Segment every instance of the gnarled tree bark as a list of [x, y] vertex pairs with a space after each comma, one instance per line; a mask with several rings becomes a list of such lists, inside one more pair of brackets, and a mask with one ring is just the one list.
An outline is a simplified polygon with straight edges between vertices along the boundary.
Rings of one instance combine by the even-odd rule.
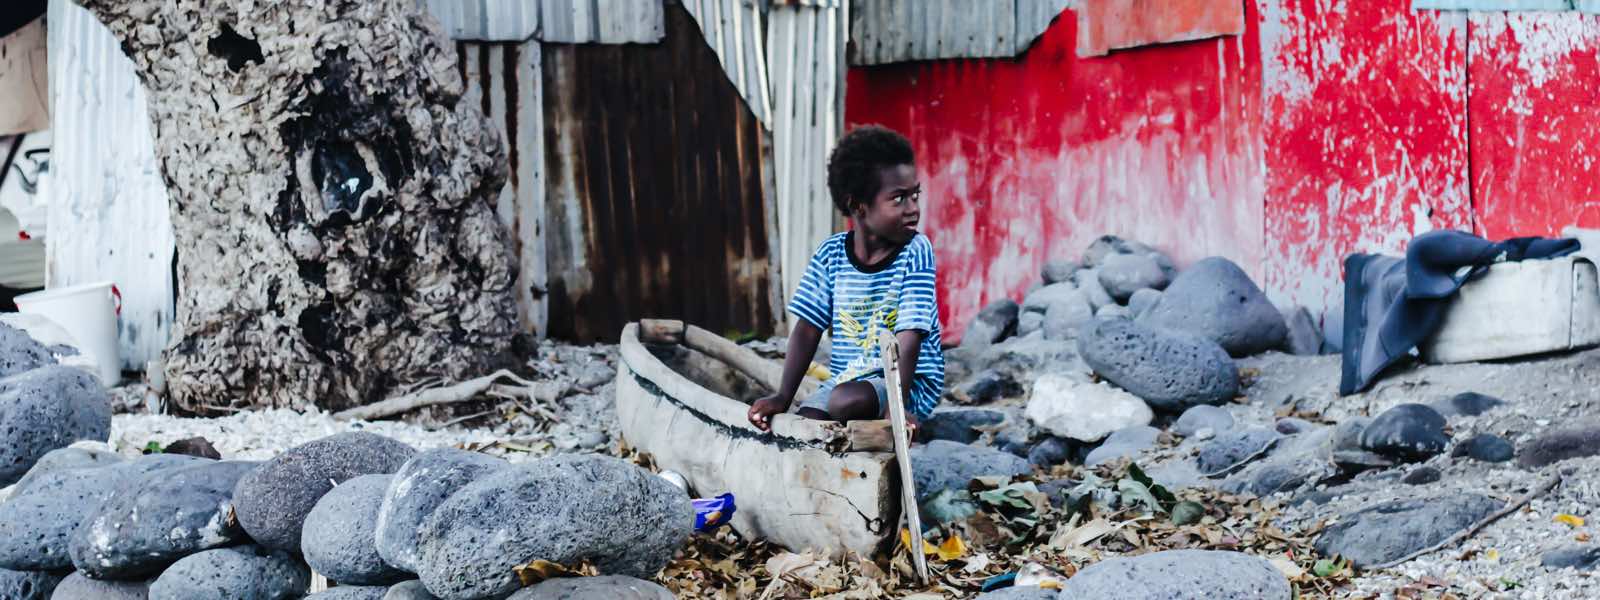
[[455, 51], [435, 21], [406, 0], [297, 0], [293, 2], [219, 2], [196, 0], [81, 0], [121, 41], [147, 87], [161, 170], [170, 190], [178, 253], [178, 319], [165, 357], [169, 389], [177, 406], [199, 411], [245, 407], [317, 407], [339, 409], [383, 399], [396, 385], [426, 377], [467, 378], [504, 365], [516, 330], [515, 262], [491, 203], [506, 179], [503, 143], [473, 99], [464, 99]]

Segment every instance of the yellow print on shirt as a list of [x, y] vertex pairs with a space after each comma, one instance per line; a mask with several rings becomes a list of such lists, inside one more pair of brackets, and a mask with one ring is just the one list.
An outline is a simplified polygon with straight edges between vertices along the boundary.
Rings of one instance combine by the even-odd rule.
[[842, 382], [852, 381], [864, 374], [881, 369], [877, 344], [879, 332], [884, 330], [893, 331], [897, 321], [898, 312], [896, 303], [883, 296], [864, 299], [853, 306], [841, 308], [839, 333], [843, 342], [857, 346], [861, 349], [861, 354], [846, 367], [836, 380]]

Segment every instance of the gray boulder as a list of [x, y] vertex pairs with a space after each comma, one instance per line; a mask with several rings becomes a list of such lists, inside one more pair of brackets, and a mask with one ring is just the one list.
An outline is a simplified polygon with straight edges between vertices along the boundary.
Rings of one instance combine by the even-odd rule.
[[1060, 591], [1053, 589], [1046, 589], [1036, 586], [1017, 586], [977, 595], [974, 600], [1056, 600], [1059, 596]]
[[692, 533], [695, 512], [688, 497], [667, 480], [621, 460], [595, 455], [560, 455], [496, 471], [468, 484], [449, 498], [424, 522], [419, 539], [421, 581], [432, 593], [447, 600], [466, 600], [511, 592], [520, 585], [512, 569], [538, 559], [569, 565], [588, 558], [602, 573], [650, 578], [671, 559]]
[[1474, 392], [1465, 392], [1432, 404], [1434, 408], [1444, 416], [1478, 416], [1505, 403], [1498, 398]]
[[1100, 282], [1099, 269], [1085, 269], [1075, 274], [1074, 279], [1078, 289], [1084, 294], [1094, 310], [1098, 310], [1102, 307], [1116, 302]]
[[1554, 569], [1572, 568], [1581, 571], [1588, 571], [1593, 570], [1600, 565], [1600, 546], [1594, 545], [1573, 545], [1559, 548], [1546, 552], [1540, 560], [1543, 567]]
[[1126, 307], [1115, 304], [1107, 304], [1095, 312], [1095, 319], [1132, 319], [1132, 312]]
[[384, 600], [391, 588], [384, 586], [340, 585], [324, 591], [306, 596], [304, 600]]
[[1254, 458], [1279, 440], [1280, 436], [1276, 431], [1263, 428], [1250, 428], [1221, 433], [1213, 440], [1201, 448], [1198, 457], [1198, 466], [1203, 475], [1213, 475], [1236, 468], [1246, 461]]
[[1442, 473], [1439, 469], [1428, 466], [1420, 466], [1408, 472], [1401, 478], [1401, 482], [1408, 485], [1424, 485], [1437, 482], [1442, 479]]
[[1526, 468], [1539, 468], [1569, 459], [1600, 455], [1600, 423], [1586, 423], [1544, 433], [1524, 444], [1517, 463]]
[[1456, 444], [1451, 453], [1453, 457], [1469, 457], [1482, 462], [1497, 463], [1510, 461], [1515, 456], [1515, 450], [1513, 445], [1502, 437], [1486, 433], [1480, 433]]
[[298, 553], [304, 519], [319, 499], [337, 484], [362, 475], [393, 473], [417, 451], [403, 443], [367, 432], [346, 432], [313, 441], [291, 449], [267, 462], [241, 479], [235, 491], [235, 513], [240, 524], [253, 540], [268, 548]]
[[1100, 445], [1088, 453], [1084, 460], [1084, 466], [1091, 467], [1122, 458], [1133, 457], [1155, 446], [1159, 438], [1160, 430], [1146, 425], [1126, 428], [1113, 433]]
[[49, 472], [86, 468], [102, 467], [124, 462], [124, 458], [116, 453], [102, 450], [68, 447], [51, 451], [38, 460], [15, 485], [13, 493], [18, 493], [30, 486], [33, 481]]
[[31, 571], [14, 571], [0, 569], [0, 599], [11, 600], [49, 600], [58, 585], [65, 576], [59, 573]]
[[1273, 464], [1268, 465], [1251, 473], [1248, 480], [1248, 485], [1243, 489], [1259, 497], [1265, 497], [1280, 492], [1284, 492], [1296, 489], [1308, 481], [1309, 476], [1291, 467]]
[[1283, 350], [1290, 354], [1300, 356], [1320, 355], [1323, 343], [1323, 339], [1320, 328], [1308, 309], [1302, 306], [1298, 306], [1283, 313], [1287, 329]]
[[968, 405], [988, 404], [1000, 399], [1021, 396], [1024, 391], [1014, 378], [1005, 372], [994, 369], [985, 369], [970, 377], [955, 388], [951, 393], [957, 403]]
[[1028, 461], [1012, 454], [989, 448], [936, 440], [924, 446], [913, 447], [911, 451], [915, 485], [919, 503], [923, 502], [939, 492], [948, 489], [965, 489], [972, 479], [983, 476], [1016, 476], [1031, 473], [1033, 468]]
[[930, 440], [945, 440], [966, 444], [976, 441], [983, 434], [976, 428], [1000, 425], [1006, 422], [1006, 414], [997, 410], [981, 408], [954, 408], [938, 407], [930, 417], [922, 422], [919, 431], [919, 438]]
[[0, 427], [6, 443], [0, 446], [0, 488], [15, 483], [45, 454], [80, 440], [107, 441], [110, 432], [111, 404], [106, 390], [93, 375], [81, 369], [58, 365], [48, 365], [0, 379]]
[[1138, 319], [1142, 322], [1155, 327], [1191, 332], [1218, 343], [1232, 356], [1249, 356], [1282, 346], [1287, 335], [1287, 326], [1282, 315], [1243, 270], [1226, 258], [1212, 257], [1203, 260], [1179, 274], [1163, 293], [1161, 301]]
[[1123, 254], [1146, 254], [1156, 252], [1151, 248], [1137, 241], [1127, 240], [1115, 235], [1102, 235], [1094, 240], [1086, 249], [1082, 258], [1083, 264], [1087, 267], [1097, 267], [1103, 264], [1111, 256]]
[[984, 345], [999, 341], [1015, 333], [1020, 306], [1014, 301], [1009, 299], [1000, 299], [985, 306], [968, 326], [963, 335], [963, 344]]
[[1234, 429], [1235, 420], [1231, 413], [1225, 409], [1217, 406], [1207, 405], [1198, 405], [1185, 410], [1175, 422], [1172, 427], [1173, 432], [1185, 438], [1192, 437], [1202, 429], [1209, 429], [1218, 434]]
[[1362, 448], [1385, 456], [1411, 461], [1422, 460], [1440, 453], [1449, 445], [1450, 439], [1443, 431], [1446, 424], [1445, 418], [1432, 408], [1419, 404], [1409, 403], [1396, 406], [1380, 414], [1362, 431], [1360, 439]]
[[1021, 313], [1018, 319], [1017, 336], [1021, 337], [1042, 331], [1045, 319], [1045, 314], [1040, 312], [1030, 312]]
[[419, 569], [418, 534], [424, 521], [451, 495], [467, 484], [487, 474], [510, 466], [506, 461], [479, 453], [450, 448], [422, 451], [404, 463], [390, 482], [377, 514], [374, 534], [377, 552], [387, 564], [414, 573]]
[[52, 365], [57, 363], [49, 348], [36, 340], [23, 330], [0, 322], [0, 379], [23, 373], [47, 365]]
[[1159, 302], [1164, 292], [1148, 288], [1135, 291], [1130, 297], [1127, 306], [1134, 319], [1138, 318]]
[[1105, 379], [1143, 399], [1155, 409], [1170, 412], [1180, 412], [1196, 405], [1225, 403], [1238, 394], [1239, 386], [1238, 370], [1234, 362], [1222, 348], [1208, 340], [1191, 334], [1157, 330], [1128, 319], [1096, 320], [1078, 339], [1078, 349], [1084, 361]]
[[1105, 258], [1099, 268], [1099, 282], [1114, 300], [1125, 303], [1129, 301], [1132, 295], [1140, 289], [1164, 289], [1169, 283], [1167, 274], [1152, 256], [1141, 254], [1115, 254]]
[[1052, 467], [1066, 462], [1075, 454], [1075, 448], [1072, 442], [1066, 439], [1052, 436], [1048, 436], [1034, 445], [1029, 451], [1027, 458], [1029, 463], [1047, 470]]
[[189, 464], [202, 460], [193, 457], [169, 455], [149, 455], [136, 460], [98, 468], [63, 470], [43, 474], [0, 506], [0, 568], [18, 570], [65, 570], [74, 566], [68, 549], [73, 531], [118, 491], [127, 487], [147, 473]]
[[[91, 579], [80, 572], [73, 572], [57, 585], [50, 600], [147, 600], [151, 581], [115, 581]], [[0, 597], [9, 597], [1, 594]]]
[[1209, 600], [1289, 600], [1292, 595], [1290, 584], [1284, 576], [1265, 559], [1237, 552], [1197, 550], [1169, 550], [1128, 558], [1110, 558], [1086, 567], [1065, 582], [1059, 596], [1061, 600], [1117, 598], [1203, 598]]
[[1042, 326], [1046, 340], [1066, 340], [1075, 339], [1084, 325], [1092, 321], [1095, 316], [1086, 295], [1074, 290], [1049, 304], [1045, 313]]
[[410, 580], [390, 587], [382, 598], [386, 600], [439, 600], [418, 580]]
[[628, 576], [602, 576], [598, 577], [551, 579], [514, 593], [508, 600], [674, 600], [675, 596], [667, 589], [657, 584]]
[[1343, 516], [1314, 542], [1314, 548], [1323, 556], [1339, 555], [1350, 560], [1358, 569], [1386, 563], [1438, 543], [1473, 524], [1502, 507], [1500, 502], [1477, 493], [1430, 498], [1411, 498], [1386, 502]]
[[1060, 302], [1083, 297], [1073, 283], [1057, 283], [1042, 287], [1026, 295], [1021, 306], [1021, 312], [1026, 313], [1031, 312], [1043, 314], [1053, 305]]
[[292, 600], [304, 597], [309, 589], [311, 573], [305, 565], [288, 553], [252, 545], [209, 550], [194, 554], [178, 561], [161, 574], [149, 587], [149, 600], [214, 600], [219, 599]]
[[99, 579], [130, 579], [156, 574], [177, 560], [200, 551], [232, 545], [249, 541], [243, 530], [230, 517], [233, 490], [241, 478], [261, 463], [243, 461], [206, 462], [168, 470], [140, 478], [108, 500], [88, 516], [70, 537], [69, 546], [72, 562], [79, 570]]
[[1082, 269], [1082, 265], [1075, 261], [1068, 259], [1055, 259], [1045, 263], [1041, 273], [1043, 282], [1047, 285], [1069, 281], [1076, 272]]
[[1282, 434], [1289, 435], [1297, 434], [1311, 431], [1317, 428], [1317, 425], [1306, 420], [1292, 417], [1284, 417], [1276, 420], [1274, 424], [1275, 430]]
[[307, 563], [314, 571], [342, 584], [357, 586], [386, 586], [409, 578], [406, 572], [388, 565], [380, 556], [375, 545], [375, 533], [379, 510], [392, 479], [390, 475], [364, 475], [347, 481], [325, 494], [306, 517], [300, 545]]

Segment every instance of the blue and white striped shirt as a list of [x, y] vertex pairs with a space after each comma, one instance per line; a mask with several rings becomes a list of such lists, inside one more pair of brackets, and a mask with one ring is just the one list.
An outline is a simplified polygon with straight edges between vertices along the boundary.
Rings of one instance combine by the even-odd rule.
[[918, 417], [927, 418], [942, 397], [945, 371], [935, 285], [936, 259], [930, 240], [919, 233], [892, 258], [877, 266], [861, 265], [849, 252], [853, 231], [830, 236], [815, 252], [788, 307], [790, 313], [821, 329], [832, 331], [832, 348], [829, 369], [832, 376], [822, 389], [828, 392], [835, 385], [882, 374], [882, 357], [876, 340], [883, 328], [895, 333], [916, 329], [926, 333], [919, 352], [907, 408]]

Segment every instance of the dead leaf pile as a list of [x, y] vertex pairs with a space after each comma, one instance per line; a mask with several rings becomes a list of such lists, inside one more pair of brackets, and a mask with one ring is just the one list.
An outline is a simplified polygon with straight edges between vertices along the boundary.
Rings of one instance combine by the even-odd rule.
[[[904, 535], [890, 556], [871, 560], [853, 555], [838, 561], [816, 552], [788, 552], [760, 541], [742, 540], [728, 529], [697, 537], [659, 576], [658, 580], [682, 598], [759, 599], [824, 598], [846, 600], [890, 598], [967, 598], [976, 595], [991, 578], [1014, 574], [1019, 582], [1049, 586], [1066, 580], [1082, 568], [1109, 557], [1137, 555], [1169, 549], [1237, 550], [1268, 559], [1293, 583], [1300, 598], [1327, 597], [1348, 586], [1352, 572], [1347, 563], [1320, 561], [1310, 546], [1320, 527], [1290, 535], [1273, 524], [1281, 507], [1275, 502], [1206, 490], [1169, 491], [1153, 482], [1135, 465], [1087, 470], [1058, 468], [1054, 475], [1083, 482], [1073, 487], [1047, 486], [1032, 478], [982, 478], [952, 500], [954, 520], [929, 526], [922, 551], [928, 556], [932, 584], [917, 585]], [[634, 460], [648, 465], [648, 458], [632, 455]]]

